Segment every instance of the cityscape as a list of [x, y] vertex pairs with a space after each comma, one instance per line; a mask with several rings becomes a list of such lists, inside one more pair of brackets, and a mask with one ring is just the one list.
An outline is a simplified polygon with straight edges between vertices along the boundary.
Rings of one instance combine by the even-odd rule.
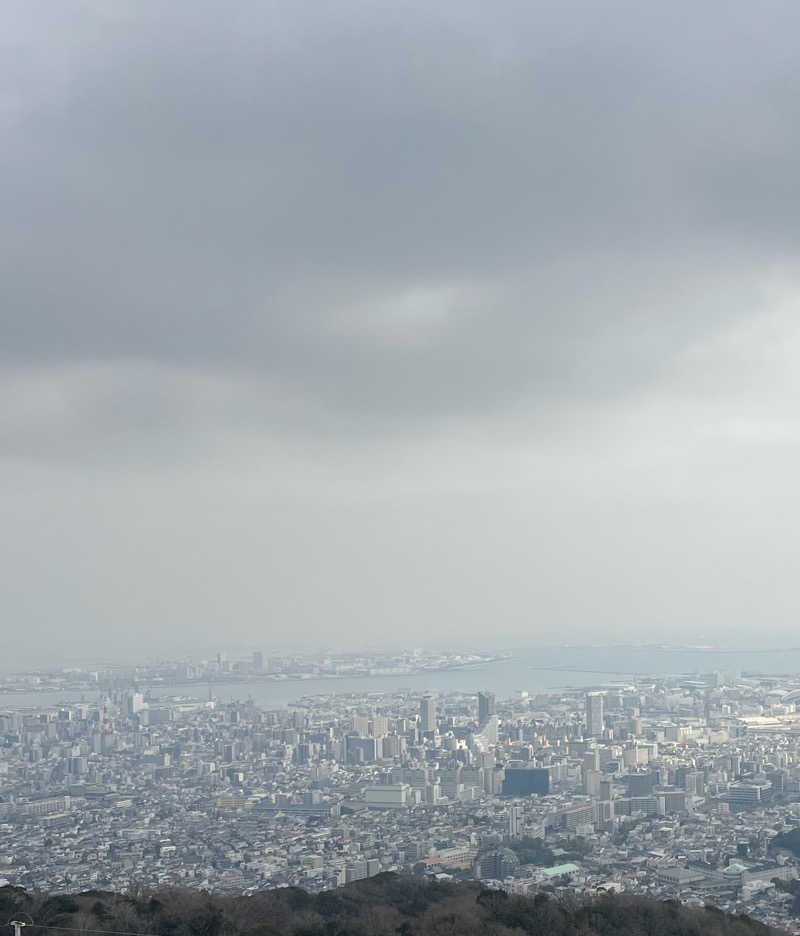
[[[548, 692], [436, 691], [436, 670], [428, 692], [397, 688], [348, 692], [303, 695], [300, 679], [294, 703], [271, 710], [246, 699], [224, 701], [191, 685], [166, 693], [143, 685], [179, 675], [172, 663], [8, 676], [6, 685], [82, 688], [83, 701], [29, 705], [0, 705], [0, 883], [55, 893], [175, 886], [243, 894], [289, 885], [317, 892], [393, 870], [451, 880], [474, 879], [509, 893], [627, 893], [713, 906], [791, 930], [800, 911], [800, 677], [709, 673], [646, 677]], [[304, 655], [272, 662], [257, 650], [249, 659], [229, 663], [225, 654], [182, 671], [185, 678], [207, 678], [214, 672], [292, 672], [313, 666]], [[349, 662], [363, 670], [413, 668], [406, 657], [369, 653]], [[417, 653], [420, 668], [474, 664], [475, 653]]]
[[5, 0], [0, 14], [0, 936], [800, 936], [800, 42], [800, 1], [324, 0]]

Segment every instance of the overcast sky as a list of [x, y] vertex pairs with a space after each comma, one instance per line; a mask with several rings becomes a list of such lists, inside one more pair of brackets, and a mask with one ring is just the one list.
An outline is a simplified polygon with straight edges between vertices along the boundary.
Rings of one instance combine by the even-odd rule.
[[688, 2], [415, 2], [256, 0], [7, 0], [0, 15], [0, 584], [4, 663], [86, 655], [112, 657], [273, 647], [290, 641], [355, 646], [370, 642], [690, 641], [749, 646], [794, 641], [800, 612], [800, 266], [800, 70], [797, 59], [800, 7], [795, 0]]

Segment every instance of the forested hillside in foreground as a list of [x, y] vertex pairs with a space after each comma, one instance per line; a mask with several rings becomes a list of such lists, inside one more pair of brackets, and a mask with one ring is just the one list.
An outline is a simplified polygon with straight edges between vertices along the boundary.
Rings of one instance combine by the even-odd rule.
[[477, 882], [453, 883], [393, 874], [385, 874], [317, 895], [291, 888], [267, 891], [246, 897], [226, 897], [188, 890], [149, 891], [133, 896], [94, 891], [74, 895], [49, 897], [14, 887], [0, 888], [0, 924], [15, 918], [30, 919], [45, 926], [27, 928], [25, 936], [59, 936], [59, 927], [89, 934], [94, 931], [152, 934], [159, 936], [474, 936], [520, 936], [525, 933], [551, 936], [774, 936], [775, 931], [749, 918], [728, 916], [714, 909], [690, 908], [676, 903], [621, 896], [560, 900], [548, 895], [524, 898], [484, 889]]

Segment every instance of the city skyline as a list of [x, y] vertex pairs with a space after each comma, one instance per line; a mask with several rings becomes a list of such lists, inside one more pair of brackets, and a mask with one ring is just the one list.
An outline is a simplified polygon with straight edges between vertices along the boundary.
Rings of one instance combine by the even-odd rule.
[[[205, 664], [209, 671], [245, 673], [238, 700], [198, 692], [201, 686], [147, 688], [147, 679], [163, 677], [165, 665], [79, 674], [97, 689], [81, 700], [49, 700], [42, 673], [18, 675], [42, 687], [37, 704], [0, 698], [0, 817], [4, 838], [0, 883], [49, 894], [186, 887], [216, 894], [248, 894], [286, 885], [319, 892], [388, 872], [479, 882], [490, 889], [546, 898], [554, 886], [574, 898], [614, 892], [717, 908], [791, 931], [800, 909], [791, 897], [800, 876], [800, 675], [646, 674], [587, 691], [576, 688], [494, 694], [465, 680], [465, 688], [425, 690], [402, 687], [342, 691], [335, 679], [279, 708], [260, 704], [252, 695], [259, 659], [234, 661], [221, 650]], [[265, 669], [283, 675], [308, 660], [278, 658]], [[396, 657], [376, 655], [360, 664], [396, 668]], [[52, 673], [68, 693], [67, 673]]]

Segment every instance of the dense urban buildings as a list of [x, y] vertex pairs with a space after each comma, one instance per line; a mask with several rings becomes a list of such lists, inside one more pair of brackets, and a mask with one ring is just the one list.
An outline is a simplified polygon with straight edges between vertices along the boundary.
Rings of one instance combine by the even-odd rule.
[[[789, 677], [700, 675], [644, 677], [595, 687], [497, 698], [489, 691], [422, 692], [400, 688], [362, 691], [317, 693], [271, 710], [249, 701], [224, 701], [194, 687], [158, 692], [118, 671], [75, 671], [10, 678], [7, 683], [29, 688], [65, 680], [84, 686], [84, 701], [17, 705], [10, 699], [0, 711], [0, 880], [54, 892], [175, 884], [232, 893], [290, 884], [317, 891], [393, 869], [480, 880], [522, 894], [544, 889], [613, 890], [705, 902], [792, 928], [800, 841], [800, 680]], [[275, 664], [254, 655], [247, 665], [257, 671]], [[221, 653], [212, 666], [234, 667]]]

